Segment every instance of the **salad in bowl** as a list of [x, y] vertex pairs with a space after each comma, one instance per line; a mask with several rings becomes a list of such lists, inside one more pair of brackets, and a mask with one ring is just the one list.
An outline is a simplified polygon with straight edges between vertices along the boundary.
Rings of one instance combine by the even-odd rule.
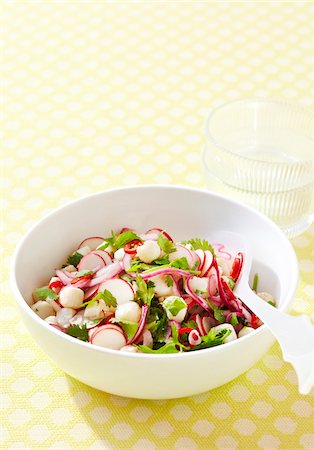
[[[40, 317], [61, 332], [92, 345], [125, 352], [160, 354], [196, 351], [224, 344], [247, 335], [263, 324], [235, 294], [233, 290], [241, 273], [244, 255], [227, 248], [223, 242], [209, 242], [204, 239], [197, 238], [176, 242], [168, 232], [160, 228], [152, 228], [141, 234], [132, 229], [123, 228], [118, 232], [114, 232], [107, 238], [97, 236], [85, 238], [74, 252], [67, 257], [64, 265], [57, 269], [47, 284], [33, 291], [31, 309]], [[275, 300], [269, 292], [258, 292], [258, 275], [256, 274], [251, 288], [262, 298], [275, 306]]]

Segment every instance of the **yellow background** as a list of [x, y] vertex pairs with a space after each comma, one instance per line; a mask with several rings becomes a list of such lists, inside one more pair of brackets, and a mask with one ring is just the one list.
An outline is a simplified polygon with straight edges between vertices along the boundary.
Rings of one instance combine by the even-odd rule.
[[[114, 186], [154, 183], [174, 183], [201, 187], [205, 185], [200, 165], [200, 150], [204, 140], [204, 120], [213, 107], [228, 100], [254, 96], [283, 98], [313, 107], [313, 2], [116, 2], [8, 1], [2, 3], [4, 91], [4, 130], [1, 186], [3, 193], [1, 229], [3, 233], [1, 324], [2, 426], [2, 448], [9, 449], [151, 449], [314, 449], [314, 440], [310, 425], [313, 418], [313, 398], [298, 395], [295, 375], [290, 365], [283, 363], [278, 344], [245, 374], [227, 385], [211, 392], [185, 399], [169, 401], [140, 401], [117, 397], [94, 390], [67, 376], [52, 363], [32, 340], [25, 329], [17, 312], [7, 277], [12, 252], [24, 233], [46, 213], [70, 200]], [[293, 308], [296, 313], [312, 313], [310, 304], [314, 296], [314, 226], [293, 242], [299, 258], [301, 277]]]

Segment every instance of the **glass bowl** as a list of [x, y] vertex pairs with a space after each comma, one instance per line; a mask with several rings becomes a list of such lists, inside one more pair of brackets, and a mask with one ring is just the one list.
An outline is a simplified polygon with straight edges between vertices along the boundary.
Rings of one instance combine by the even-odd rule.
[[206, 123], [206, 133], [207, 141], [203, 149], [202, 160], [207, 184], [210, 189], [240, 200], [258, 209], [277, 223], [290, 238], [302, 233], [313, 221], [314, 215], [314, 120], [313, 113], [305, 108], [282, 101], [275, 101], [260, 99], [246, 99], [227, 103], [213, 110]]

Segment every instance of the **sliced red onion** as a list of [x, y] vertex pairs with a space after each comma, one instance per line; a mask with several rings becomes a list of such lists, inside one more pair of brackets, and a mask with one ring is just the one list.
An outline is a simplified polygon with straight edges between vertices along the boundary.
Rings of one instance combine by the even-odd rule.
[[117, 262], [109, 265], [103, 268], [97, 272], [95, 277], [93, 279], [89, 280], [89, 282], [86, 287], [92, 287], [98, 285], [108, 279], [114, 278], [117, 275], [123, 271], [123, 269], [119, 262]]
[[166, 268], [162, 268], [154, 270], [150, 272], [151, 269], [150, 269], [141, 273], [141, 277], [145, 280], [149, 279], [156, 276], [163, 275], [178, 275], [182, 276], [191, 277], [191, 273], [188, 272], [181, 269], [174, 268], [170, 267]]
[[198, 313], [196, 316], [196, 321], [195, 319], [200, 335], [205, 336], [203, 335], [207, 334], [204, 329], [203, 326], [202, 319], [200, 315]]
[[186, 280], [186, 287], [185, 289], [187, 293], [188, 294], [204, 309], [209, 312], [211, 311], [211, 309], [205, 301], [205, 300], [196, 294], [192, 289], [190, 285], [190, 281], [191, 277]]
[[134, 343], [139, 337], [143, 331], [144, 327], [145, 327], [146, 317], [148, 309], [148, 305], [146, 304], [144, 305], [143, 305], [141, 313], [141, 318], [140, 318], [137, 330], [135, 334], [127, 343], [127, 345]]
[[56, 275], [64, 285], [67, 285], [71, 283], [72, 278], [68, 277], [62, 270], [58, 269], [55, 270]]
[[208, 281], [208, 292], [210, 297], [211, 297], [216, 294], [217, 288], [217, 278], [215, 273], [211, 273], [209, 276]]
[[212, 246], [214, 247], [215, 251], [215, 253], [219, 253], [223, 258], [227, 260], [231, 260], [232, 259], [232, 255], [228, 252], [223, 249], [225, 249], [225, 245], [221, 243], [213, 243]]
[[85, 292], [84, 297], [84, 301], [86, 301], [93, 297], [93, 296], [97, 294], [98, 290], [98, 286], [100, 285], [95, 285], [97, 286], [94, 286], [90, 288]]
[[83, 279], [76, 281], [78, 282], [72, 283], [73, 288], [74, 287], [79, 288], [81, 289], [89, 287], [89, 282], [91, 281], [90, 277], [89, 279]]

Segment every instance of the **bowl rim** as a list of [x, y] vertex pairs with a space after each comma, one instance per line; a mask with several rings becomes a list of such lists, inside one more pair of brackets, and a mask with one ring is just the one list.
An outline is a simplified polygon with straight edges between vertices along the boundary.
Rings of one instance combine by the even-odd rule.
[[31, 320], [35, 320], [40, 327], [54, 334], [61, 339], [66, 339], [70, 344], [77, 345], [94, 352], [109, 354], [114, 357], [143, 358], [149, 360], [180, 358], [192, 358], [197, 357], [197, 355], [213, 353], [220, 351], [224, 348], [239, 345], [239, 341], [243, 343], [252, 337], [267, 332], [267, 327], [263, 325], [249, 334], [221, 346], [221, 345], [192, 352], [184, 352], [164, 354], [154, 354], [123, 352], [94, 345], [87, 342], [76, 339], [65, 333], [58, 330], [39, 317], [30, 307], [22, 295], [18, 287], [17, 282], [16, 268], [19, 254], [23, 247], [24, 243], [36, 230], [41, 224], [70, 206], [79, 204], [93, 197], [100, 197], [107, 194], [124, 191], [153, 189], [160, 190], [167, 189], [193, 192], [196, 194], [205, 194], [233, 204], [250, 212], [256, 215], [270, 226], [277, 234], [281, 235], [290, 254], [294, 277], [290, 278], [291, 286], [287, 295], [289, 299], [287, 303], [284, 307], [279, 308], [280, 311], [286, 311], [290, 306], [297, 288], [299, 277], [298, 261], [291, 243], [279, 227], [266, 216], [253, 208], [240, 202], [240, 201], [228, 198], [221, 194], [205, 189], [186, 186], [182, 185], [156, 184], [145, 184], [141, 185], [116, 187], [96, 192], [65, 203], [52, 211], [45, 215], [28, 230], [17, 246], [14, 252], [10, 267], [10, 283], [17, 303], [23, 313], [28, 315]]
[[[213, 135], [210, 130], [210, 123], [213, 117], [223, 109], [227, 107], [242, 104], [244, 105], [252, 103], [257, 103], [273, 105], [290, 108], [309, 117], [313, 116], [313, 111], [308, 107], [298, 104], [293, 103], [287, 100], [272, 98], [248, 97], [244, 98], [228, 101], [221, 104], [213, 108], [208, 115], [204, 125], [206, 138], [212, 144], [221, 151], [237, 159], [250, 162], [252, 164], [256, 162], [265, 166], [276, 167], [280, 166], [283, 167], [300, 167], [310, 163], [314, 164], [314, 157], [300, 161], [291, 161], [287, 162], [275, 161], [265, 161], [251, 158], [233, 152], [224, 146], [219, 144]], [[314, 138], [309, 134], [308, 138], [314, 143]], [[206, 149], [207, 151], [207, 146], [205, 143]]]

